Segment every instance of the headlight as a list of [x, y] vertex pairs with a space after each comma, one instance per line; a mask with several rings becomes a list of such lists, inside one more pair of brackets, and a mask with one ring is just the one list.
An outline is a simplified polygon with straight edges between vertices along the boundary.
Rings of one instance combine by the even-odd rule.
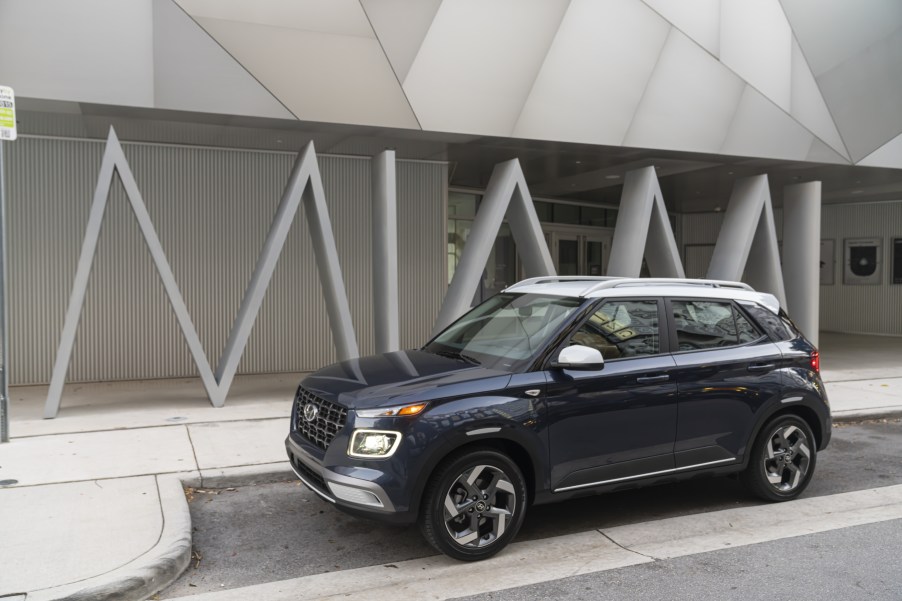
[[383, 458], [391, 456], [396, 450], [400, 443], [401, 439], [400, 432], [369, 430], [356, 430], [352, 436], [350, 445], [348, 450], [348, 454], [353, 457], [370, 458]]

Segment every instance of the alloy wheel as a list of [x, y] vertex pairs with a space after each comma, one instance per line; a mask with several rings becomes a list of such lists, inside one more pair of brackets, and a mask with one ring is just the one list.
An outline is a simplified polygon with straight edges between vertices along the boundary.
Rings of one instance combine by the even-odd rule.
[[443, 520], [448, 533], [456, 544], [466, 548], [481, 548], [492, 544], [503, 535], [516, 509], [517, 498], [514, 485], [509, 477], [499, 468], [488, 465], [478, 465], [463, 472], [454, 480], [444, 498], [443, 509]]
[[789, 492], [798, 487], [800, 483], [804, 482], [811, 460], [810, 444], [804, 431], [795, 425], [786, 425], [777, 429], [771, 436], [765, 446], [765, 455], [763, 459], [763, 465], [766, 477], [771, 486], [781, 492]]

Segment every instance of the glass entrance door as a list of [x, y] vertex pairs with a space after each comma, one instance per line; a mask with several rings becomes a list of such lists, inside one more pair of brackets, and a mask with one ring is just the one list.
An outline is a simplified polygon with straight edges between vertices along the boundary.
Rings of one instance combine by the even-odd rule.
[[580, 272], [580, 241], [578, 236], [574, 235], [563, 235], [557, 237], [556, 246], [555, 266], [557, 270], [557, 274], [562, 276], [577, 275], [582, 275]]
[[558, 275], [565, 276], [581, 275], [594, 276], [600, 276], [606, 274], [608, 257], [610, 249], [612, 236], [608, 233], [589, 230], [580, 231], [550, 231], [550, 237], [553, 259]]

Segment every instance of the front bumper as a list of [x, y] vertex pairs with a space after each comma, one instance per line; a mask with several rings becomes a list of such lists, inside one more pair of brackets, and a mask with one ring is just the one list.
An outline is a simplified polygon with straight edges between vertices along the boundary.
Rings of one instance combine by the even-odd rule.
[[[415, 520], [415, 514], [397, 506], [378, 480], [384, 474], [371, 468], [355, 468], [351, 466], [335, 466], [335, 470], [324, 466], [319, 459], [306, 449], [303, 440], [296, 440], [291, 433], [286, 439], [286, 449], [291, 466], [298, 478], [311, 490], [319, 496], [344, 511], [355, 515], [392, 523], [409, 523]], [[354, 474], [338, 473], [337, 469]]]

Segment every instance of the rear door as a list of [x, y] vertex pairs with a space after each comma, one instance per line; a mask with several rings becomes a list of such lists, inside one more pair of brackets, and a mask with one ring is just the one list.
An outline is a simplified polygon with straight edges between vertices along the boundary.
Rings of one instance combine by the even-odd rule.
[[667, 350], [662, 300], [661, 299], [610, 299], [601, 302], [595, 311], [569, 339], [569, 343], [597, 348], [606, 359], [603, 369], [595, 371], [550, 369], [547, 373], [547, 398], [553, 490], [561, 491], [632, 479], [648, 473], [672, 469], [677, 417], [677, 388], [671, 376], [676, 364]]
[[679, 391], [679, 414], [674, 454], [676, 468], [732, 463], [744, 454], [758, 409], [781, 395], [780, 369], [782, 358], [779, 348], [761, 332], [736, 304], [728, 300], [674, 299], [666, 301], [672, 347], [676, 366], [674, 377]]

